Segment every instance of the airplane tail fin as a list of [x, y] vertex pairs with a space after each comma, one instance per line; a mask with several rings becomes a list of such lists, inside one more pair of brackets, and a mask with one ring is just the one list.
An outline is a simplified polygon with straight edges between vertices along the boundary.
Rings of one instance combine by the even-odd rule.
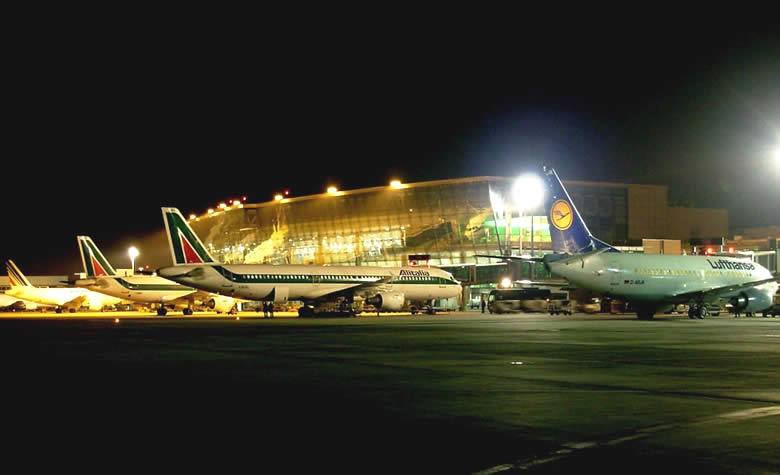
[[30, 282], [18, 268], [13, 261], [9, 260], [5, 262], [8, 274], [11, 287], [34, 287]]
[[187, 222], [178, 209], [162, 207], [162, 212], [166, 228], [169, 244], [174, 265], [179, 265], [203, 263], [215, 263], [216, 261], [210, 256], [205, 247], [198, 237], [190, 227]]
[[548, 217], [553, 251], [557, 253], [564, 253], [573, 254], [589, 252], [605, 248], [618, 252], [618, 250], [606, 243], [595, 238], [590, 232], [572, 200], [565, 189], [554, 169], [544, 167], [544, 174], [550, 191], [546, 196], [546, 208], [549, 212]]
[[90, 237], [86, 236], [77, 236], [77, 241], [79, 245], [84, 271], [88, 277], [115, 276], [116, 274], [114, 269], [97, 247]]

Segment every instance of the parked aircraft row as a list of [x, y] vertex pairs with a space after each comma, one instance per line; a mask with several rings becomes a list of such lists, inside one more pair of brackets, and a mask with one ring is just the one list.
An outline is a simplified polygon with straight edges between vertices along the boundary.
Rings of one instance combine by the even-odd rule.
[[367, 303], [379, 310], [395, 311], [409, 308], [414, 313], [423, 310], [433, 314], [432, 300], [461, 296], [461, 285], [450, 273], [436, 268], [327, 266], [315, 265], [224, 265], [216, 262], [176, 208], [162, 208], [169, 244], [174, 266], [160, 269], [159, 275], [119, 276], [91, 238], [87, 236], [77, 236], [85, 277], [75, 281], [76, 288], [35, 288], [12, 261], [6, 262], [11, 286], [6, 295], [56, 307], [59, 313], [64, 309], [74, 311], [83, 305], [95, 310], [127, 302], [158, 305], [158, 315], [165, 315], [169, 309], [181, 309], [185, 315], [191, 315], [196, 307], [205, 306], [219, 312], [232, 311], [237, 300], [265, 301], [274, 304], [295, 300], [305, 303], [299, 310], [301, 317], [323, 312], [336, 312], [354, 315]]
[[[214, 259], [178, 210], [164, 207], [162, 213], [173, 264], [158, 270], [158, 275], [119, 276], [89, 237], [77, 237], [86, 279], [76, 280], [77, 289], [34, 289], [12, 261], [7, 264], [12, 287], [8, 294], [62, 308], [85, 305], [96, 309], [119, 300], [158, 304], [163, 316], [169, 307], [190, 314], [199, 305], [206, 305], [218, 311], [232, 309], [237, 299], [283, 303], [292, 300], [304, 302], [298, 315], [307, 316], [330, 310], [354, 315], [366, 302], [379, 310], [411, 309], [413, 313], [425, 309], [432, 314], [432, 300], [461, 296], [461, 284], [449, 273], [439, 268], [299, 265], [221, 264]], [[760, 312], [770, 307], [778, 287], [778, 277], [757, 263], [730, 257], [682, 256], [624, 253], [592, 235], [555, 171], [546, 167], [544, 173], [549, 189], [546, 198], [553, 252], [541, 258], [522, 256], [482, 256], [543, 262], [552, 273], [565, 278], [573, 285], [632, 303], [640, 319], [647, 319], [678, 304], [688, 304], [690, 318], [703, 318], [707, 313], [707, 304], [727, 299], [738, 313]], [[104, 295], [101, 301], [91, 294]]]

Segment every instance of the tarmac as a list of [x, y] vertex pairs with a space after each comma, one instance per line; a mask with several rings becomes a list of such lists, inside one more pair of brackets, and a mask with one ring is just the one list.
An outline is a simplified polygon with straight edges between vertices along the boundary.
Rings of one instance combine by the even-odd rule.
[[103, 314], [0, 314], [0, 356], [3, 362], [2, 425], [11, 438], [4, 446], [8, 464], [18, 457], [31, 468], [47, 466], [112, 471], [162, 470], [253, 471], [280, 473], [565, 473], [592, 469], [602, 473], [655, 473], [670, 469], [700, 473], [780, 473], [780, 319], [720, 317], [694, 320], [674, 315], [657, 315], [653, 321], [637, 321], [634, 315], [596, 315], [552, 316], [541, 314], [498, 315], [458, 312], [427, 316], [392, 315], [308, 320], [278, 313], [273, 320], [249, 311], [233, 316], [162, 317], [109, 311]]

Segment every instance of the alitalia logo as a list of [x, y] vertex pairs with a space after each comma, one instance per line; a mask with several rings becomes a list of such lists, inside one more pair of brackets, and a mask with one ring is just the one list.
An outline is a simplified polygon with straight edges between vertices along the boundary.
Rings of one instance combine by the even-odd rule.
[[82, 247], [85, 269], [88, 275], [97, 277], [106, 276], [111, 276], [115, 275], [115, 272], [105, 258], [100, 252], [90, 238], [86, 237], [79, 237]]
[[202, 263], [205, 261], [201, 257], [196, 251], [194, 247], [184, 235], [181, 231], [177, 229], [178, 233], [179, 241], [182, 251], [183, 251], [184, 259], [187, 264]]
[[93, 270], [94, 275], [98, 277], [101, 276], [108, 276], [108, 273], [106, 271], [95, 258], [90, 252], [90, 257], [91, 263]]
[[166, 211], [165, 215], [168, 227], [171, 245], [173, 249], [174, 260], [176, 264], [191, 264], [210, 263], [214, 261], [209, 255], [197, 237], [178, 212]]

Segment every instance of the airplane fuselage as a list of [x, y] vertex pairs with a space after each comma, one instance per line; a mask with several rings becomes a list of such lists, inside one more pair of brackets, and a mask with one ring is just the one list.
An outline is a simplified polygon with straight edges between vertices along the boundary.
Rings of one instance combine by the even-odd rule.
[[106, 276], [87, 279], [76, 283], [80, 286], [96, 292], [123, 299], [144, 303], [167, 303], [194, 293], [197, 290], [157, 276], [138, 275], [122, 277]]
[[11, 287], [6, 294], [41, 304], [45, 305], [62, 306], [83, 297], [84, 304], [92, 308], [96, 308], [118, 304], [121, 299], [80, 288], [47, 288], [25, 287]]
[[[724, 257], [657, 255], [603, 252], [599, 254], [568, 259], [549, 263], [551, 272], [566, 278], [573, 284], [592, 291], [634, 302], [657, 303], [683, 303], [688, 301], [692, 292], [705, 292], [712, 289], [771, 278], [770, 271], [756, 263], [746, 260]], [[750, 289], [751, 296], [755, 301], [755, 306], [760, 307], [763, 302], [770, 302], [778, 287], [777, 282], [771, 282]], [[725, 293], [720, 297], [727, 298], [744, 294], [747, 290], [736, 290], [731, 293]]]
[[314, 300], [330, 294], [356, 289], [355, 293], [369, 295], [376, 292], [378, 287], [383, 291], [403, 294], [406, 300], [422, 301], [460, 296], [461, 285], [448, 272], [435, 268], [398, 267], [316, 266], [299, 265], [205, 264], [191, 264], [163, 268], [158, 271], [159, 275], [177, 282], [214, 293], [251, 300]]

